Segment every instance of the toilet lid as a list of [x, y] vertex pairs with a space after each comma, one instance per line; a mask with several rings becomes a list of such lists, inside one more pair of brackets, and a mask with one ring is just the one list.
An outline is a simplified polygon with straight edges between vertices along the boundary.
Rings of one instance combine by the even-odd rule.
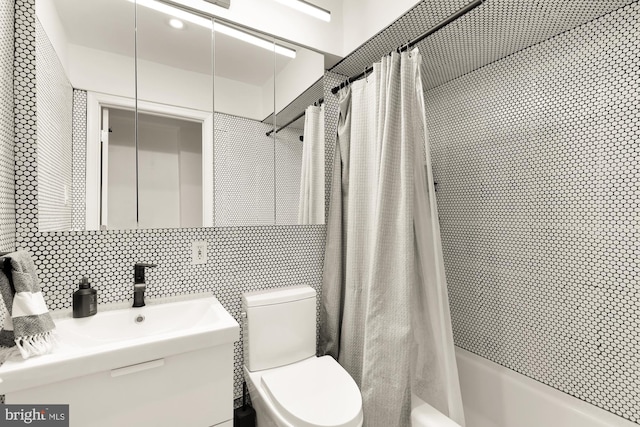
[[277, 369], [262, 376], [262, 385], [271, 398], [279, 412], [293, 425], [301, 427], [314, 427], [319, 426], [330, 427], [348, 427], [360, 425], [362, 418], [362, 402], [360, 392], [355, 382], [345, 370], [331, 356], [313, 357], [304, 361]]

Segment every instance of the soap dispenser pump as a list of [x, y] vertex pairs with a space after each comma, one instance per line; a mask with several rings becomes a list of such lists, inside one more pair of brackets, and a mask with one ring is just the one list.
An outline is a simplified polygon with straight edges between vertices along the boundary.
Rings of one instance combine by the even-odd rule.
[[79, 289], [73, 293], [73, 318], [80, 318], [95, 315], [97, 312], [97, 293], [96, 289], [92, 288], [87, 278], [83, 277], [79, 286]]

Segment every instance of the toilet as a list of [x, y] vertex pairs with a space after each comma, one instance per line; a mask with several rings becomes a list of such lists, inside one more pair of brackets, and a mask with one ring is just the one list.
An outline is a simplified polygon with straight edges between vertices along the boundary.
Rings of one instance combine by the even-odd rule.
[[264, 291], [249, 292], [242, 295], [242, 309], [244, 360], [244, 373], [251, 400], [257, 414], [258, 427], [359, 427], [363, 424], [362, 401], [358, 386], [348, 373], [330, 356], [316, 357], [316, 291], [308, 286], [294, 286]]

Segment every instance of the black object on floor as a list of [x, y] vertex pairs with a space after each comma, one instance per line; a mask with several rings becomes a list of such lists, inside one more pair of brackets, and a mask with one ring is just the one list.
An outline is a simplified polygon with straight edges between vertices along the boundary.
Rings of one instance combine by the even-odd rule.
[[246, 382], [243, 382], [243, 402], [242, 406], [234, 410], [234, 427], [256, 427], [256, 414], [255, 410], [251, 405], [246, 402], [246, 395], [247, 391]]

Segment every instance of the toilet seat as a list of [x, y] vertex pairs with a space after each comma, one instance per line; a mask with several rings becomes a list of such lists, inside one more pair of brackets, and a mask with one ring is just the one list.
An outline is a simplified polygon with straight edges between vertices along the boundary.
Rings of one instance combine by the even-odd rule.
[[263, 389], [273, 404], [275, 408], [288, 423], [297, 427], [356, 427], [362, 425], [362, 402], [360, 392], [355, 382], [343, 368], [330, 356], [310, 358], [294, 364], [270, 370], [263, 374], [260, 381]]

